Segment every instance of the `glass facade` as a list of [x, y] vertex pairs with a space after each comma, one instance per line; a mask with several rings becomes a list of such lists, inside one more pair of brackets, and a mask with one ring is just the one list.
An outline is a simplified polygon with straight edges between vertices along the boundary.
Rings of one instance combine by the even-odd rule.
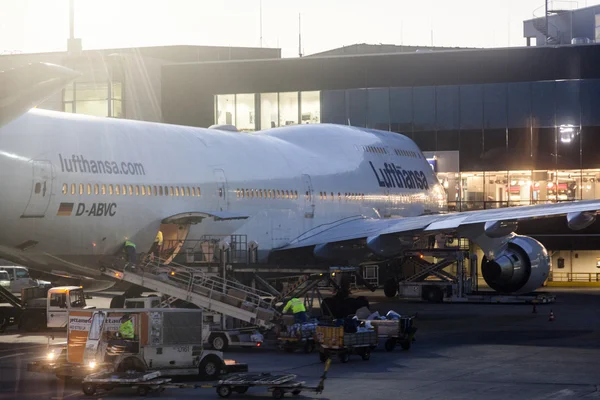
[[[221, 94], [215, 96], [215, 123], [234, 125], [241, 131], [249, 132], [289, 125], [313, 123], [321, 123], [321, 91], [307, 91], [305, 92], [279, 92], [252, 94]], [[261, 116], [257, 121], [255, 115]]]
[[123, 93], [122, 82], [112, 82], [75, 82], [66, 87], [63, 91], [63, 103], [64, 111], [67, 112], [103, 117], [124, 118], [122, 93]]
[[[456, 167], [436, 172], [447, 190], [451, 209], [462, 210], [500, 207], [595, 198], [600, 194], [600, 156], [594, 145], [594, 137], [600, 137], [600, 80], [562, 80], [525, 82], [435, 86], [372, 88], [302, 92], [262, 93], [253, 95], [216, 95], [215, 108], [220, 119], [231, 102], [240, 102], [241, 96], [247, 96], [245, 103], [261, 117], [253, 123], [246, 116], [245, 130], [255, 130], [300, 123], [334, 123], [379, 129], [402, 133], [413, 139], [423, 151], [444, 158], [444, 153], [458, 153]], [[228, 118], [234, 124], [239, 111]], [[258, 100], [252, 103], [253, 96]]]

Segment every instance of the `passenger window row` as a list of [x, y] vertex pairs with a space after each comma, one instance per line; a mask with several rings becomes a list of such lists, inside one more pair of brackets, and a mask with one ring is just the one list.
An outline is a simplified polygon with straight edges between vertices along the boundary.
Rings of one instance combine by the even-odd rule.
[[201, 194], [200, 187], [180, 186], [135, 185], [103, 184], [71, 184], [63, 183], [62, 190], [62, 195], [108, 195], [137, 196], [154, 196], [199, 197]]
[[[343, 196], [345, 200], [355, 201], [360, 200], [364, 200], [365, 195], [363, 194], [365, 193], [344, 193]], [[320, 200], [329, 200], [327, 199], [335, 200], [336, 198], [334, 192], [331, 192], [329, 196], [327, 192], [319, 192], [319, 196]], [[342, 196], [342, 193], [338, 191], [337, 196], [338, 200], [341, 200]]]
[[298, 199], [298, 192], [293, 190], [286, 190], [264, 189], [235, 189], [237, 199], [238, 198], [256, 198], [279, 199]]
[[383, 147], [373, 146], [362, 146], [364, 151], [372, 153], [383, 154], [387, 154], [387, 150]]
[[412, 151], [398, 149], [394, 149], [396, 155], [401, 156], [409, 157], [414, 158], [421, 158], [419, 157], [418, 157], [416, 152]]

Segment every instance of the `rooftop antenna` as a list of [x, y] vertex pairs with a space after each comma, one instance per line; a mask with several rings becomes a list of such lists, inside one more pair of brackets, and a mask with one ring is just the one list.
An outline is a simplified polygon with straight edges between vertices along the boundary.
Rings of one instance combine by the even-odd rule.
[[301, 39], [301, 15], [299, 12], [299, 44], [298, 51], [299, 57], [302, 57]]
[[259, 0], [259, 6], [260, 24], [260, 47], [262, 48], [263, 39], [262, 32], [262, 0]]

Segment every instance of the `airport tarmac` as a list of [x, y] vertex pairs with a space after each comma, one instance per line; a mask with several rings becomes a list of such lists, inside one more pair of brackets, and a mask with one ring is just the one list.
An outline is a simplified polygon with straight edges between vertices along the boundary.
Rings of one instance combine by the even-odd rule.
[[[600, 290], [552, 290], [558, 296], [555, 304], [538, 306], [534, 315], [531, 305], [406, 303], [375, 298], [371, 309], [384, 313], [391, 309], [403, 314], [419, 313], [417, 340], [409, 351], [395, 350], [389, 353], [380, 348], [366, 362], [354, 355], [346, 365], [334, 359], [322, 395], [303, 393], [297, 398], [350, 399], [483, 399], [490, 400], [600, 398], [600, 376], [596, 370], [600, 356]], [[48, 399], [80, 399], [89, 398], [81, 393], [79, 385], [63, 387], [54, 377], [26, 372], [26, 364], [43, 353], [45, 339], [42, 334], [36, 337], [7, 334], [0, 336], [0, 399], [25, 398]], [[286, 354], [267, 347], [229, 351], [226, 356], [247, 363], [251, 372], [294, 373], [310, 384], [318, 382], [324, 365], [318, 361], [318, 354]], [[154, 397], [163, 399], [188, 398], [215, 399], [219, 397], [213, 389], [170, 389]], [[119, 389], [95, 397], [104, 399], [137, 398], [133, 391]], [[231, 398], [272, 398], [265, 390], [251, 389], [246, 395], [233, 394]], [[551, 309], [555, 313], [555, 321], [547, 321]], [[97, 295], [92, 301], [106, 301]]]

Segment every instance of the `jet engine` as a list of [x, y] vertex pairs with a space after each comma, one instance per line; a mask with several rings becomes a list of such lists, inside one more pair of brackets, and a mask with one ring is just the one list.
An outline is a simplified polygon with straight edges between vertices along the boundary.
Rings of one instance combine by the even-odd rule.
[[497, 254], [494, 260], [490, 260], [484, 256], [482, 260], [481, 270], [484, 280], [490, 287], [498, 292], [508, 294], [523, 294], [532, 292], [541, 286], [547, 278], [550, 270], [551, 260], [545, 247], [538, 241], [530, 237], [517, 235], [509, 240], [507, 248], [502, 252]]

